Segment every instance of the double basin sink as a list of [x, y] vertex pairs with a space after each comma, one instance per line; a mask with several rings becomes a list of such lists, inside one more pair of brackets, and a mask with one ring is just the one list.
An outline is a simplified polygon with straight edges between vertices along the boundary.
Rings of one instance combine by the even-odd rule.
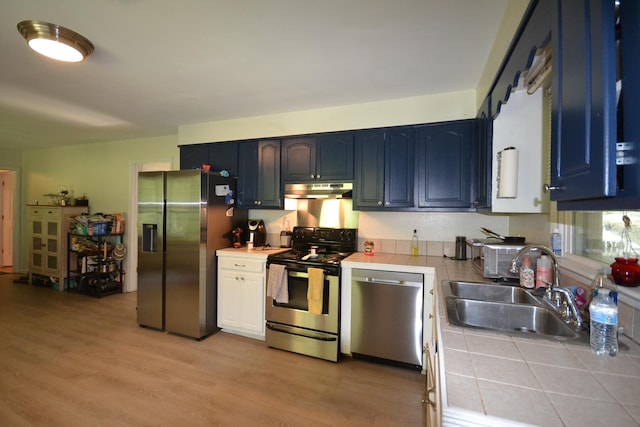
[[569, 323], [546, 301], [523, 289], [513, 286], [490, 283], [455, 281], [444, 281], [442, 287], [446, 301], [446, 312], [448, 321], [452, 325], [490, 330], [514, 336], [524, 336], [563, 341], [575, 341], [588, 342], [588, 331], [576, 327]]

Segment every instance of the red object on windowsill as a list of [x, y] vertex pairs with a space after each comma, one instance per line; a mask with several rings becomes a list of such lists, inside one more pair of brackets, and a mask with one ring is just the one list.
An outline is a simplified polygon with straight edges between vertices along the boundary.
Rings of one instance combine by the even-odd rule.
[[614, 262], [611, 266], [611, 274], [616, 284], [621, 286], [632, 287], [640, 286], [640, 266], [637, 258], [630, 258], [616, 257]]

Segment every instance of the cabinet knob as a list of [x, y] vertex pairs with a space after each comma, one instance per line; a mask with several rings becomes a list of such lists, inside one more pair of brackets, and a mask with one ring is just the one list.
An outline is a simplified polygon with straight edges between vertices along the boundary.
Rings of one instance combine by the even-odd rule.
[[316, 178], [319, 179], [322, 177], [320, 175], [316, 175]]
[[383, 203], [382, 201], [378, 201], [377, 203], [380, 207]]
[[551, 186], [547, 183], [545, 183], [543, 187], [543, 191], [546, 193], [553, 191], [559, 190], [559, 191], [563, 190], [563, 187], [559, 186]]
[[315, 175], [311, 174], [310, 177], [312, 179], [316, 178], [315, 177]]

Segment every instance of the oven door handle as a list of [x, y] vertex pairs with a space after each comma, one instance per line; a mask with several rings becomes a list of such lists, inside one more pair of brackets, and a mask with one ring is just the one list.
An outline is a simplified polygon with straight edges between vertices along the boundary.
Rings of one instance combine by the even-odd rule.
[[[306, 278], [307, 280], [309, 276], [307, 272], [294, 271], [286, 269], [288, 276], [293, 277]], [[329, 275], [329, 272], [325, 270], [323, 270], [323, 271], [325, 275]]]
[[284, 325], [279, 324], [277, 325], [267, 321], [266, 326], [267, 328], [274, 331], [293, 335], [302, 336], [306, 338], [315, 339], [321, 341], [337, 341], [337, 336], [318, 332], [312, 331], [302, 331], [301, 328], [292, 327]]

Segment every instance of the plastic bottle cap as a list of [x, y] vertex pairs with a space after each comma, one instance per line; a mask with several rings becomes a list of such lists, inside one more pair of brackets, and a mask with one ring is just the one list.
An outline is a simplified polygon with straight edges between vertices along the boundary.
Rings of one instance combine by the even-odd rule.
[[559, 233], [559, 229], [558, 228], [556, 228], [554, 229], [553, 230], [554, 235], [555, 233]]

